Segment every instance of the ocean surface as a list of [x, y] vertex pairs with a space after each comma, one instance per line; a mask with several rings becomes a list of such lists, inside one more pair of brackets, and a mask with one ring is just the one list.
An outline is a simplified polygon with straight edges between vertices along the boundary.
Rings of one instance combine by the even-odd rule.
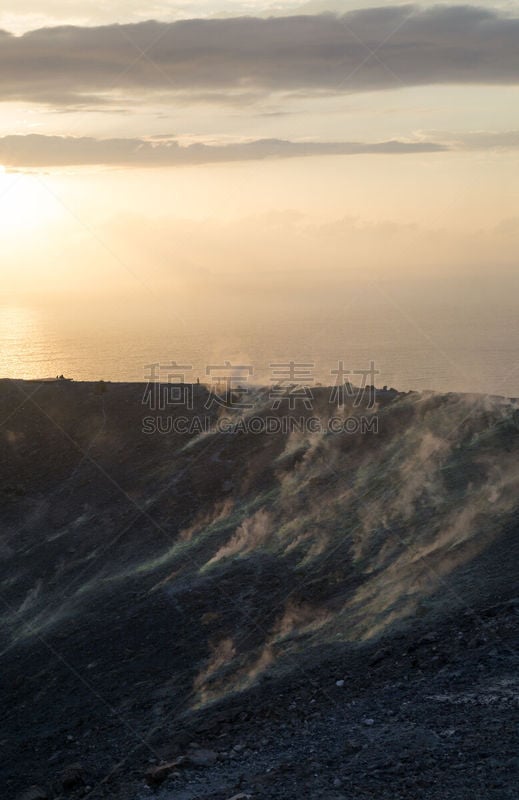
[[172, 361], [185, 367], [185, 380], [206, 379], [208, 367], [219, 367], [226, 362], [254, 369], [250, 382], [267, 384], [273, 379], [275, 364], [304, 364], [308, 382], [335, 383], [333, 372], [342, 360], [344, 372], [363, 373], [374, 362], [377, 386], [389, 385], [402, 390], [460, 391], [519, 396], [519, 318], [514, 309], [494, 311], [475, 306], [462, 309], [440, 304], [402, 309], [388, 305], [368, 309], [364, 307], [301, 310], [266, 309], [261, 314], [249, 315], [247, 308], [229, 313], [214, 308], [211, 313], [160, 311], [148, 306], [134, 307], [116, 303], [94, 306], [85, 301], [84, 306], [53, 308], [41, 305], [0, 304], [0, 377], [38, 379], [63, 375], [78, 380], [146, 381], [155, 369], [154, 375], [166, 380]]

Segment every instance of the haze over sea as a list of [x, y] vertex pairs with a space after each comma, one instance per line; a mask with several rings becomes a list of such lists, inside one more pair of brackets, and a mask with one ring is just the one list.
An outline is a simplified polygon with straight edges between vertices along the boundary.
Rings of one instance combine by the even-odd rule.
[[324, 322], [320, 306], [287, 308], [282, 312], [266, 304], [262, 313], [251, 313], [247, 303], [227, 310], [219, 304], [203, 313], [196, 306], [175, 308], [174, 302], [156, 305], [151, 299], [126, 303], [110, 302], [64, 308], [38, 304], [0, 304], [0, 377], [31, 379], [49, 378], [60, 374], [79, 380], [145, 381], [150, 373], [148, 365], [159, 363], [166, 366], [173, 361], [194, 367], [186, 373], [186, 380], [204, 379], [206, 366], [225, 363], [253, 365], [255, 382], [268, 383], [273, 374], [269, 364], [291, 361], [313, 363], [311, 372], [316, 382], [335, 383], [331, 372], [342, 359], [345, 370], [367, 370], [374, 360], [378, 387], [387, 384], [402, 390], [424, 390], [474, 392], [519, 396], [519, 321], [512, 305], [496, 309], [474, 302], [453, 308], [448, 300], [417, 300], [403, 304], [383, 297], [369, 299], [358, 294], [332, 306]]

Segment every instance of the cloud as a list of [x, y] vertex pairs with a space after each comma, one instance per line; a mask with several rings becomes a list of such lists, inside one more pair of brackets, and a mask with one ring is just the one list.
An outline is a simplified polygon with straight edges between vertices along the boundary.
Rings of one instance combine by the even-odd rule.
[[170, 135], [155, 136], [150, 138], [104, 138], [40, 135], [42, 134], [12, 135], [0, 137], [0, 163], [10, 171], [58, 167], [94, 165], [136, 167], [161, 167], [319, 156], [376, 154], [395, 155], [460, 151], [507, 150], [519, 148], [519, 131], [510, 130], [501, 132], [489, 131], [462, 132], [430, 131], [417, 140], [392, 140], [377, 142], [333, 142], [293, 141], [278, 139], [263, 139], [216, 144], [199, 142], [183, 144]]
[[426, 132], [426, 138], [436, 138], [448, 144], [449, 148], [467, 150], [507, 150], [519, 148], [519, 130], [508, 130], [506, 131], [470, 131], [461, 133], [440, 131]]
[[437, 152], [447, 149], [442, 145], [430, 142], [408, 142], [395, 140], [377, 143], [335, 142], [297, 142], [274, 139], [267, 139], [219, 145], [196, 143], [181, 145], [176, 139], [100, 139], [85, 137], [48, 136], [36, 134], [0, 137], [0, 163], [10, 169], [91, 165], [102, 165], [146, 167], [175, 166], [279, 158], [332, 155], [378, 154], [397, 154]]
[[151, 100], [155, 94], [164, 100], [175, 96], [192, 101], [214, 97], [218, 100], [246, 94], [262, 96], [278, 92], [319, 93], [344, 93], [433, 84], [514, 84], [518, 82], [519, 19], [503, 12], [472, 6], [435, 6], [427, 9], [405, 5], [354, 11], [339, 17], [332, 14], [263, 18], [242, 17], [238, 18], [185, 20], [171, 23], [151, 21], [136, 24], [93, 27], [65, 26], [39, 29], [20, 36], [0, 33], [0, 100], [21, 100], [66, 106], [97, 101], [120, 102], [122, 98]]

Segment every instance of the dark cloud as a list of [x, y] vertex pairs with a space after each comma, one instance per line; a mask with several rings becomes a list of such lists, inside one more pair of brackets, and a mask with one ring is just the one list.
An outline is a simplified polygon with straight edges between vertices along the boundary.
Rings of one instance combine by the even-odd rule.
[[349, 92], [431, 84], [511, 84], [519, 82], [519, 19], [500, 12], [477, 7], [440, 5], [426, 10], [411, 6], [384, 7], [352, 12], [339, 17], [329, 14], [266, 19], [242, 18], [178, 21], [174, 23], [148, 22], [132, 25], [111, 25], [91, 28], [67, 26], [35, 30], [20, 37], [0, 33], [0, 100], [22, 100], [66, 105], [101, 100], [172, 95], [223, 100], [231, 97], [279, 92]]
[[162, 138], [150, 140], [138, 139], [98, 139], [86, 137], [67, 137], [32, 134], [0, 137], [0, 163], [11, 169], [88, 165], [143, 166], [175, 166], [225, 162], [325, 155], [392, 154], [435, 152], [446, 150], [445, 146], [430, 142], [417, 142], [391, 141], [376, 143], [346, 143], [295, 142], [273, 139], [268, 139], [220, 145], [197, 143], [182, 146], [176, 141]]

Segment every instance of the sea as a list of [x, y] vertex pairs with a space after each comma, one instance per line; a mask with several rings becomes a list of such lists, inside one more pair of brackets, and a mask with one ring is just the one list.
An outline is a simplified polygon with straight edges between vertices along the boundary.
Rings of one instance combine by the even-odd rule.
[[332, 385], [342, 376], [349, 375], [356, 386], [363, 380], [405, 391], [469, 392], [519, 397], [519, 318], [512, 304], [508, 309], [486, 309], [479, 304], [463, 308], [440, 303], [417, 305], [405, 310], [388, 304], [374, 308], [365, 306], [298, 309], [279, 307], [250, 310], [247, 306], [230, 311], [216, 307], [201, 314], [200, 309], [158, 310], [145, 304], [110, 301], [98, 304], [86, 302], [58, 304], [7, 302], [0, 304], [0, 378], [40, 380], [63, 375], [78, 381], [100, 381], [145, 382], [149, 380], [170, 380], [182, 374], [184, 381], [201, 380], [233, 370], [245, 382], [264, 385], [291, 377], [298, 383]]

